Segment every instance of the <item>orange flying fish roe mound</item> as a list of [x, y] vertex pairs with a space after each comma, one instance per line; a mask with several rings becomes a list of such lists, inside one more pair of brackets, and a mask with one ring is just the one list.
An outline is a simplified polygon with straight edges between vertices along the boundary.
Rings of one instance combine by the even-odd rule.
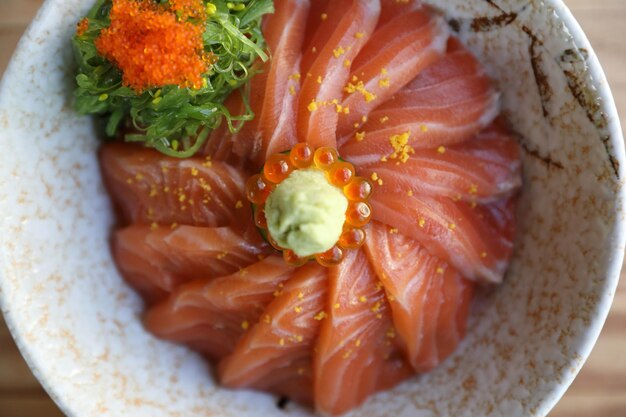
[[177, 85], [181, 87], [198, 89], [203, 86], [203, 74], [208, 71], [213, 62], [212, 55], [205, 53], [202, 36], [205, 29], [206, 14], [201, 0], [171, 0], [168, 5], [158, 4], [151, 0], [114, 0], [110, 15], [111, 26], [102, 30], [95, 42], [96, 47], [99, 53], [117, 65], [123, 73], [123, 84], [139, 92], [149, 88], [170, 85]]

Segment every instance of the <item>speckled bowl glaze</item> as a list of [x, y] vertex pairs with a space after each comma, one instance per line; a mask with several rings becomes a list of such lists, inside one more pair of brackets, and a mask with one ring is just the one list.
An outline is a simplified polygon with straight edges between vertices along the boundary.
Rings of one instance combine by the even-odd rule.
[[[587, 358], [607, 315], [618, 280], [624, 249], [624, 146], [616, 110], [604, 74], [583, 32], [560, 0], [430, 0], [445, 15], [452, 29], [488, 64], [503, 93], [504, 110], [522, 136], [525, 176], [516, 254], [504, 286], [482, 294], [474, 309], [467, 338], [454, 356], [430, 374], [415, 378], [390, 391], [373, 397], [352, 416], [456, 416], [544, 416], [556, 404]], [[306, 416], [308, 412], [290, 404], [284, 412], [277, 409], [273, 397], [257, 393], [227, 391], [216, 386], [202, 360], [187, 349], [156, 340], [140, 326], [141, 300], [122, 282], [109, 255], [108, 242], [113, 216], [100, 177], [96, 157], [97, 141], [90, 119], [77, 116], [71, 109], [72, 74], [70, 37], [80, 16], [90, 6], [90, 0], [48, 0], [23, 39], [3, 81], [0, 96], [0, 229], [0, 300], [7, 322], [28, 363], [53, 398], [69, 416], [153, 417], [170, 416]]]

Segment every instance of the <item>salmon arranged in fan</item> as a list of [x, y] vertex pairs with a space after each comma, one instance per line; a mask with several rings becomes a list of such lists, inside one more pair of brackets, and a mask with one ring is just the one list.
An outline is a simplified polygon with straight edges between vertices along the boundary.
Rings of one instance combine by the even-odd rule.
[[[264, 20], [263, 31], [272, 57], [250, 83], [250, 105], [256, 117], [234, 135], [222, 127], [215, 130], [202, 150], [191, 158], [177, 159], [132, 144], [104, 144], [100, 156], [104, 178], [123, 224], [113, 235], [113, 253], [121, 274], [146, 300], [145, 326], [157, 337], [187, 345], [215, 363], [219, 380], [225, 387], [263, 390], [313, 407], [322, 414], [340, 415], [362, 404], [371, 394], [391, 388], [414, 375], [432, 370], [453, 353], [464, 336], [475, 286], [502, 282], [513, 251], [515, 196], [521, 185], [520, 151], [514, 136], [499, 116], [498, 93], [479, 61], [450, 33], [442, 17], [416, 1], [374, 0], [276, 0], [275, 13]], [[332, 147], [373, 185], [372, 222], [365, 227], [365, 246], [349, 252], [339, 265], [328, 268], [310, 262], [300, 266], [287, 265], [258, 231], [244, 189], [247, 178], [257, 172], [269, 155], [289, 150], [298, 143]], [[225, 105], [233, 114], [243, 108], [240, 92], [235, 92]]]

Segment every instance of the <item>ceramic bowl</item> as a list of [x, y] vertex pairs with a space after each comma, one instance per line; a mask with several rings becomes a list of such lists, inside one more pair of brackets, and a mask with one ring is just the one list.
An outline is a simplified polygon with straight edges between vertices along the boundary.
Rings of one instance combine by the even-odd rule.
[[[503, 286], [482, 295], [475, 305], [468, 336], [455, 355], [430, 374], [414, 378], [391, 391], [374, 396], [353, 416], [469, 416], [545, 416], [563, 394], [588, 356], [606, 318], [618, 280], [624, 249], [623, 179], [626, 175], [623, 140], [612, 96], [597, 58], [576, 21], [560, 0], [430, 0], [444, 14], [451, 27], [488, 66], [502, 91], [504, 110], [521, 136], [525, 181], [520, 211], [520, 229], [514, 261]], [[216, 386], [204, 362], [189, 350], [155, 339], [140, 326], [141, 301], [124, 283], [114, 268], [108, 245], [113, 215], [100, 178], [96, 156], [98, 144], [90, 119], [77, 116], [71, 108], [72, 54], [69, 42], [77, 21], [90, 5], [90, 0], [48, 0], [23, 38], [3, 80], [0, 96], [0, 295], [1, 307], [12, 333], [32, 370], [65, 413], [74, 417], [100, 416], [167, 417], [182, 416], [306, 416], [308, 412], [293, 405], [278, 411], [273, 397], [259, 393], [227, 391]]]

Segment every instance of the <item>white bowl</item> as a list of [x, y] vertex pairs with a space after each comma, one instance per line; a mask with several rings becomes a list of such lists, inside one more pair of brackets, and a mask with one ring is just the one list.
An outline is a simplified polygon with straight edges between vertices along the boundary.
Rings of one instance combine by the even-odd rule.
[[[475, 53], [488, 63], [503, 93], [505, 111], [523, 137], [525, 181], [516, 254], [504, 286], [482, 296], [473, 315], [467, 339], [452, 358], [430, 374], [412, 380], [370, 399], [364, 407], [351, 413], [356, 416], [545, 416], [561, 397], [587, 358], [607, 315], [618, 280], [624, 249], [623, 179], [626, 175], [623, 139], [611, 93], [593, 50], [573, 17], [560, 0], [498, 0], [437, 0], [432, 0]], [[71, 109], [72, 73], [70, 39], [76, 23], [92, 2], [87, 0], [48, 0], [23, 38], [3, 80], [0, 95], [0, 302], [8, 324], [30, 367], [59, 406], [70, 416], [225, 416], [308, 415], [296, 406], [279, 411], [270, 395], [222, 390], [214, 384], [203, 361], [187, 349], [156, 340], [140, 326], [141, 300], [122, 282], [109, 255], [108, 242], [113, 216], [99, 174], [96, 153], [98, 144], [89, 118], [78, 117]]]

